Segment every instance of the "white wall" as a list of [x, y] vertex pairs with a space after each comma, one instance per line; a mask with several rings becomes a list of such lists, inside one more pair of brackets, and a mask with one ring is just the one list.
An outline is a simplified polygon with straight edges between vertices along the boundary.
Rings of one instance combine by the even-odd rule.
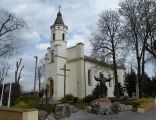
[[[67, 27], [63, 25], [55, 25], [51, 26], [51, 32], [52, 36], [51, 41], [51, 46], [52, 47], [48, 48], [47, 53], [45, 67], [45, 76], [46, 84], [50, 84], [49, 83], [48, 79], [51, 78], [53, 79], [53, 81], [54, 87], [53, 85], [54, 92], [53, 99], [55, 99], [57, 100], [63, 97], [64, 97], [64, 70], [60, 70], [63, 69], [64, 69], [64, 65], [67, 64], [67, 44], [66, 40]], [[51, 62], [51, 52], [54, 51], [54, 62]], [[65, 39], [63, 40], [62, 41], [62, 36], [63, 32], [65, 35]], [[53, 41], [53, 33], [55, 33], [55, 38]]]
[[117, 73], [118, 71], [118, 82], [119, 82], [123, 85], [124, 84], [125, 76], [125, 70], [123, 69], [118, 69]]
[[83, 61], [84, 57], [84, 44], [80, 43], [77, 44], [77, 45], [71, 48], [68, 48], [67, 51], [68, 62], [67, 60], [68, 66], [71, 71], [67, 72], [69, 73], [68, 86], [69, 86], [68, 88], [68, 92], [73, 94], [75, 96], [81, 98], [83, 98], [85, 94], [84, 72], [84, 59]]
[[[99, 82], [95, 81], [94, 76], [99, 77], [99, 73], [101, 72], [105, 75], [104, 76], [108, 78], [108, 76], [110, 73], [112, 78], [113, 77], [112, 72], [113, 74], [112, 69], [108, 69], [110, 68], [103, 66], [105, 67], [100, 68], [96, 68], [96, 64], [92, 62], [88, 61], [86, 61], [85, 64], [85, 69], [86, 83], [86, 95], [88, 95], [92, 94], [92, 92], [95, 87]], [[113, 80], [110, 81], [111, 86], [110, 87], [108, 82], [106, 82], [106, 85], [108, 89], [108, 97], [113, 97], [114, 95], [113, 96], [114, 87]], [[93, 74], [92, 75], [92, 80], [91, 78], [92, 82], [92, 85], [89, 85], [88, 82], [88, 70], [91, 69]]]
[[72, 94], [74, 96], [78, 96], [78, 90], [77, 92], [78, 86], [77, 87], [78, 83], [78, 79], [76, 78], [78, 78], [77, 74], [78, 76], [77, 71], [77, 61], [73, 61], [75, 62], [68, 63], [68, 67], [70, 70], [68, 73], [68, 75], [67, 80], [68, 78], [67, 83], [67, 92], [68, 94]]

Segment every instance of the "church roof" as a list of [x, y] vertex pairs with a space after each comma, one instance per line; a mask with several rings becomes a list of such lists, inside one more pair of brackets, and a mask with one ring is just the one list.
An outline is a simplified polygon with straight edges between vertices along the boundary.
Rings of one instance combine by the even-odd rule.
[[54, 26], [56, 24], [60, 24], [64, 25], [64, 22], [63, 21], [61, 12], [60, 11], [57, 13], [57, 17], [54, 23]]
[[101, 64], [102, 65], [107, 66], [109, 65], [105, 62], [99, 60], [85, 55], [84, 58], [86, 60], [90, 61]]
[[[94, 58], [88, 56], [84, 56], [84, 59], [90, 61], [97, 63], [100, 65], [106, 66], [113, 69], [114, 68], [113, 64], [107, 64], [107, 63], [102, 61], [95, 58]], [[117, 68], [120, 69], [125, 69], [125, 67], [120, 65], [117, 65]]]

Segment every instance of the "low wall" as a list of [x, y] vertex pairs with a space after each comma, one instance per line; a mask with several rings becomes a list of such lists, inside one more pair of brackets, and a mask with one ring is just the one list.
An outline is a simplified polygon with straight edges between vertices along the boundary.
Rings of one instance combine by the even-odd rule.
[[36, 109], [25, 109], [11, 108], [1, 107], [0, 110], [0, 120], [38, 120], [38, 110]]
[[140, 104], [140, 106], [138, 108], [138, 112], [144, 112], [148, 111], [152, 109], [156, 106], [156, 100], [154, 98], [153, 100], [149, 100]]

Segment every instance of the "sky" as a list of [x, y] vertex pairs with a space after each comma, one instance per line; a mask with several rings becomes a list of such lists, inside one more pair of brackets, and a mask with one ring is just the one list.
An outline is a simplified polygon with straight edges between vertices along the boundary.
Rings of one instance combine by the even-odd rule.
[[76, 43], [81, 42], [85, 44], [85, 54], [89, 56], [91, 48], [88, 40], [91, 33], [95, 30], [96, 30], [96, 26], [98, 18], [98, 15], [104, 10], [115, 9], [119, 6], [118, 5], [119, 0], [0, 0], [0, 8], [12, 12], [18, 16], [19, 17], [23, 18], [27, 24], [27, 27], [18, 34], [21, 39], [24, 40], [25, 43], [20, 53], [11, 61], [12, 67], [10, 71], [10, 77], [6, 78], [6, 82], [13, 82], [14, 80], [9, 78], [14, 78], [14, 73], [15, 69], [14, 67], [16, 60], [19, 60], [19, 58], [23, 58], [24, 70], [23, 68], [22, 78], [20, 82], [22, 85], [24, 90], [31, 90], [33, 89], [34, 79], [34, 75], [35, 61], [34, 56], [38, 56], [39, 59], [43, 59], [47, 49], [50, 45], [51, 34], [50, 31], [50, 27], [54, 22], [55, 21], [58, 10], [58, 6], [61, 5], [61, 12], [63, 16], [64, 23], [68, 26], [67, 45], [69, 47], [76, 45]]

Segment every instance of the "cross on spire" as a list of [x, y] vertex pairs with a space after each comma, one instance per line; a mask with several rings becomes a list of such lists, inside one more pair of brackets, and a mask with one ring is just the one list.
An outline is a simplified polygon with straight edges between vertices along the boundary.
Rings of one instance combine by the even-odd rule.
[[59, 5], [59, 12], [61, 8], [61, 5]]

